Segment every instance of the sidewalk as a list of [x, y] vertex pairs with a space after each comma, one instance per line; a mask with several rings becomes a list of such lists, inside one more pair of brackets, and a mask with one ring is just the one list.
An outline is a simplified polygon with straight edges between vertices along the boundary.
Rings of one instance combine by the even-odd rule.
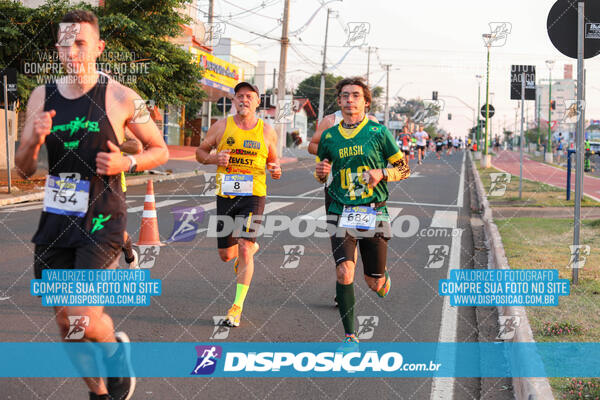
[[[524, 154], [523, 159], [523, 178], [540, 182], [564, 189], [566, 194], [566, 184], [567, 172], [559, 168], [555, 167], [539, 162], [531, 160], [528, 156]], [[520, 157], [518, 152], [501, 150], [497, 154], [497, 156], [492, 158], [492, 166], [498, 169], [509, 173], [514, 176], [518, 177], [520, 172]], [[597, 201], [600, 201], [600, 178], [584, 176], [583, 189], [585, 195]], [[571, 190], [574, 191], [575, 187], [575, 174], [573, 169], [571, 177]]]
[[[127, 176], [127, 185], [130, 186], [145, 184], [148, 179], [157, 180], [163, 180], [180, 179], [200, 175], [206, 173], [215, 171], [215, 165], [203, 165], [198, 163], [195, 158], [196, 147], [186, 146], [179, 146], [169, 145], [169, 160], [163, 165], [158, 167], [150, 172], [139, 175]], [[24, 180], [19, 177], [16, 170], [11, 170], [11, 178], [12, 186], [11, 194], [7, 193], [7, 174], [6, 170], [0, 170], [0, 206], [38, 200], [43, 199], [43, 189], [47, 172], [45, 169], [38, 169], [34, 175], [29, 180]], [[281, 164], [289, 163], [298, 161], [297, 152], [284, 149], [284, 157], [281, 158]]]

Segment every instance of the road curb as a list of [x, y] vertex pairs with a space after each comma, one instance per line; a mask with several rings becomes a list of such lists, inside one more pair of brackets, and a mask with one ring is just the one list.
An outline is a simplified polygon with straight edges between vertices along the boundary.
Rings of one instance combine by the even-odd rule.
[[[128, 186], [133, 186], [145, 184], [149, 180], [156, 182], [160, 182], [199, 176], [203, 176], [206, 172], [202, 171], [196, 170], [194, 171], [177, 173], [173, 173], [168, 175], [156, 174], [146, 174], [138, 176], [127, 177], [126, 181]], [[44, 194], [44, 190], [19, 196], [9, 197], [11, 198], [0, 199], [0, 207], [3, 206], [27, 202], [43, 200]]]
[[[510, 269], [498, 228], [493, 219], [491, 208], [474, 162], [469, 153], [477, 194], [481, 208], [487, 247], [488, 247], [488, 269]], [[512, 377], [512, 382], [515, 398], [519, 400], [548, 400], [554, 399], [548, 378], [542, 378]], [[503, 306], [497, 306], [499, 316], [517, 316], [521, 319], [512, 341], [515, 342], [535, 342], [525, 307]], [[508, 355], [509, 361], [515, 368], [528, 363], [542, 361], [525, 358], [516, 351]]]

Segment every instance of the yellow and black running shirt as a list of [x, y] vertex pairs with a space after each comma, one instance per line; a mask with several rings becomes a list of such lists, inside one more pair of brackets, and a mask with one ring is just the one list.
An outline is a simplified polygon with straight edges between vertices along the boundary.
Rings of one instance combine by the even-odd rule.
[[217, 152], [224, 150], [231, 150], [229, 161], [227, 167], [218, 166], [216, 178], [217, 190], [217, 195], [228, 198], [234, 198], [234, 195], [223, 195], [222, 184], [227, 175], [240, 176], [251, 176], [253, 181], [252, 188], [252, 195], [257, 196], [266, 196], [266, 162], [268, 154], [268, 148], [264, 139], [264, 124], [263, 120], [259, 118], [255, 127], [249, 130], [244, 130], [238, 127], [235, 122], [233, 116], [229, 116], [227, 120], [225, 131], [217, 148]]
[[328, 192], [334, 200], [328, 211], [337, 214], [341, 214], [343, 210], [343, 205], [361, 205], [380, 202], [387, 200], [389, 194], [386, 181], [382, 180], [373, 188], [369, 188], [362, 177], [362, 173], [369, 170], [387, 168], [388, 162], [392, 164], [403, 158], [403, 154], [400, 150], [390, 131], [384, 126], [366, 118], [354, 129], [347, 129], [342, 127], [341, 123], [324, 131], [318, 147], [318, 160], [329, 159], [332, 164], [331, 172], [332, 176], [332, 181], [328, 188]]

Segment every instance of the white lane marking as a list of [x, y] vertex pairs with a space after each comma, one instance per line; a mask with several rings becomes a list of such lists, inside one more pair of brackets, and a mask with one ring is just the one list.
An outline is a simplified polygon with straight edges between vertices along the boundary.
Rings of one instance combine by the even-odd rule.
[[323, 190], [323, 187], [318, 187], [318, 188], [311, 190], [307, 192], [301, 194], [296, 197], [303, 197], [307, 195], [318, 191]]
[[450, 228], [457, 228], [457, 211], [435, 210], [431, 223], [431, 227]]
[[313, 219], [315, 220], [326, 215], [325, 208], [324, 204], [316, 209], [312, 211], [307, 214], [300, 215], [300, 219]]
[[[155, 207], [156, 209], [180, 203], [186, 201], [184, 200], [180, 200], [168, 199], [170, 200], [165, 200], [155, 203]], [[126, 210], [130, 213], [139, 212], [139, 211], [143, 211], [144, 207], [143, 205], [141, 206], [133, 207]]]
[[205, 212], [212, 211], [210, 210], [216, 209], [216, 202], [214, 201], [212, 202], [201, 205], [200, 206], [203, 210]]
[[[426, 203], [412, 202], [392, 201], [388, 201], [385, 202], [389, 205], [410, 205], [426, 207], [449, 208], [456, 208], [460, 206], [453, 204], [444, 204]], [[305, 200], [318, 200], [323, 201], [323, 197], [301, 197], [295, 196], [273, 195], [269, 195], [268, 198], [271, 199], [282, 199]], [[209, 197], [214, 198], [214, 195], [200, 195], [186, 194], [184, 195], [154, 195], [158, 198], [164, 197], [173, 198], [180, 198]], [[134, 195], [128, 196], [133, 198], [138, 197], [145, 197], [142, 195]]]
[[[457, 321], [458, 311], [457, 307], [450, 306], [449, 296], [444, 296], [443, 300], [442, 315], [438, 342], [456, 342], [457, 332]], [[454, 378], [440, 377], [434, 377], [433, 380], [430, 400], [452, 400], [454, 392]], [[462, 229], [453, 228], [449, 260], [449, 265], [447, 277], [449, 279], [451, 275], [451, 271], [455, 269], [460, 269], [460, 255], [461, 247]], [[455, 220], [451, 221], [449, 216], [439, 217], [438, 220], [447, 224], [456, 227], [458, 214], [455, 211]], [[450, 370], [450, 376], [454, 372], [456, 357], [455, 348], [447, 359], [451, 361]]]
[[292, 202], [270, 202], [265, 205], [265, 208], [263, 214], [264, 215], [271, 213], [277, 210], [287, 206], [293, 204]]
[[390, 216], [390, 221], [394, 221], [395, 218], [400, 214], [403, 209], [404, 208], [394, 207], [388, 207], [388, 212]]
[[[292, 204], [294, 204], [290, 202], [271, 202], [267, 204], [266, 203], [263, 215], [266, 215], [275, 211], [282, 208]], [[216, 206], [215, 202], [201, 206], [203, 207], [205, 212], [211, 210], [216, 207]], [[196, 234], [208, 231], [208, 227], [203, 227], [205, 228], [199, 228], [196, 230]], [[210, 208], [206, 207], [211, 206], [214, 205], [214, 207]]]
[[464, 199], [464, 181], [465, 167], [465, 163], [466, 153], [464, 153], [462, 163], [458, 190], [457, 201], [457, 205], [460, 209], [461, 208], [463, 207]]

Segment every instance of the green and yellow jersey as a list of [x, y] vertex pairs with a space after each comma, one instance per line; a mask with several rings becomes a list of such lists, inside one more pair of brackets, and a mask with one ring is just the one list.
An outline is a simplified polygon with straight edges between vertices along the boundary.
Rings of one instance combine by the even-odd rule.
[[[327, 190], [333, 200], [328, 212], [335, 214], [342, 214], [344, 205], [362, 205], [382, 202], [388, 199], [389, 194], [386, 181], [382, 180], [374, 188], [369, 188], [362, 177], [363, 172], [373, 169], [387, 168], [388, 163], [394, 164], [404, 157], [403, 153], [399, 148], [391, 132], [384, 126], [366, 118], [355, 129], [347, 129], [342, 127], [341, 123], [324, 131], [319, 144], [317, 156], [319, 160], [328, 159], [332, 164], [331, 174], [333, 179]], [[384, 206], [377, 210], [387, 215], [387, 210]]]

